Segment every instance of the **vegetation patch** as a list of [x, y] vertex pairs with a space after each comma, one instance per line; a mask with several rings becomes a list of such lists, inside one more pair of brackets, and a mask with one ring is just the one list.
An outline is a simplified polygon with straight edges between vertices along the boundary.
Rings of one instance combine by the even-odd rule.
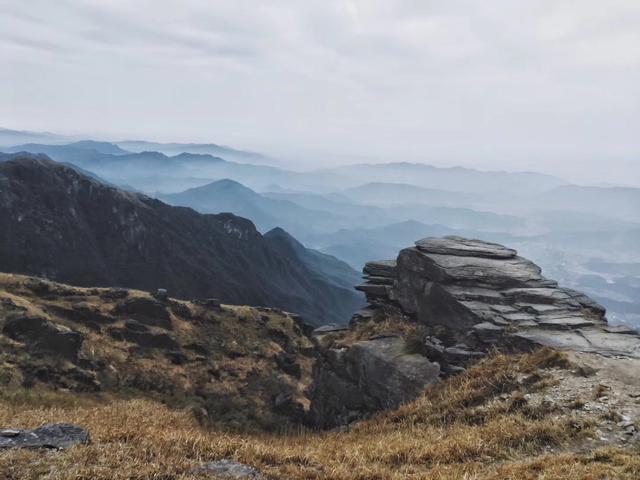
[[540, 412], [533, 416], [523, 401], [525, 389], [536, 389], [536, 383], [523, 381], [535, 373], [544, 378], [546, 368], [565, 365], [566, 357], [547, 349], [530, 354], [514, 356], [493, 355], [462, 374], [432, 387], [419, 399], [394, 411], [360, 423], [343, 432], [317, 432], [291, 429], [281, 434], [238, 434], [211, 425], [207, 429], [198, 423], [190, 409], [174, 409], [153, 400], [106, 398], [94, 395], [65, 392], [41, 393], [41, 399], [24, 401], [35, 391], [0, 395], [0, 426], [27, 428], [50, 422], [69, 422], [83, 426], [91, 432], [92, 444], [56, 453], [33, 451], [7, 451], [0, 453], [0, 473], [9, 480], [52, 479], [192, 479], [191, 470], [207, 460], [233, 459], [255, 467], [271, 478], [359, 480], [372, 479], [396, 480], [410, 478], [448, 479], [463, 478], [483, 479], [586, 478], [638, 478], [640, 462], [634, 449], [606, 449], [587, 454], [570, 453], [590, 432], [591, 426], [569, 415], [557, 416], [555, 412]]

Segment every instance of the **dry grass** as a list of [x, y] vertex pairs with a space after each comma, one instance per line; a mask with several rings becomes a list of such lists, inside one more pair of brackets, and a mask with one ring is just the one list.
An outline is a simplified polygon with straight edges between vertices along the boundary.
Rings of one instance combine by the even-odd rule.
[[[334, 332], [324, 335], [319, 339], [324, 348], [337, 348], [348, 347], [359, 341], [368, 340], [375, 336], [398, 335], [404, 337], [409, 348], [411, 350], [413, 344], [421, 344], [425, 334], [424, 327], [403, 317], [396, 315], [389, 315], [383, 319], [366, 321], [358, 324], [353, 328], [346, 331]], [[417, 348], [417, 350], [422, 350], [422, 348]]]
[[[178, 347], [174, 349], [183, 357], [176, 361], [167, 348], [143, 348], [133, 342], [114, 338], [109, 332], [123, 329], [129, 315], [117, 313], [115, 308], [122, 299], [105, 297], [110, 288], [80, 288], [25, 276], [0, 273], [0, 392], [10, 392], [21, 386], [31, 387], [33, 392], [41, 392], [51, 387], [76, 391], [93, 391], [98, 383], [101, 391], [124, 396], [154, 399], [177, 408], [186, 407], [204, 414], [199, 417], [203, 423], [218, 425], [239, 430], [254, 429], [279, 429], [298, 420], [288, 421], [288, 412], [275, 412], [272, 399], [281, 392], [289, 392], [297, 403], [309, 406], [304, 391], [310, 383], [313, 358], [306, 352], [312, 348], [310, 340], [303, 335], [293, 318], [283, 312], [263, 311], [249, 307], [224, 306], [219, 309], [204, 308], [189, 302], [171, 302], [167, 309], [172, 328], [147, 327], [149, 332], [170, 337]], [[13, 340], [2, 334], [4, 321], [12, 316], [33, 315], [79, 332], [84, 339], [79, 355], [80, 362], [71, 362], [42, 351], [31, 351], [26, 344]], [[151, 298], [147, 292], [128, 290], [128, 298]], [[43, 394], [24, 394], [25, 399]], [[77, 380], [96, 379], [93, 383]]]
[[[42, 392], [41, 402], [33, 402], [33, 392], [23, 392], [30, 400], [23, 403], [20, 392], [0, 395], [0, 426], [33, 427], [46, 422], [70, 422], [85, 426], [91, 431], [93, 443], [63, 452], [11, 451], [0, 453], [0, 478], [9, 480], [114, 479], [187, 479], [190, 469], [205, 461], [223, 458], [233, 458], [256, 467], [270, 477], [295, 480], [310, 479], [362, 480], [431, 479], [607, 479], [612, 478], [637, 479], [640, 475], [640, 458], [635, 451], [605, 450], [587, 454], [566, 453], [569, 445], [578, 445], [589, 427], [570, 416], [530, 415], [520, 391], [524, 379], [544, 367], [563, 364], [566, 360], [555, 352], [544, 350], [533, 354], [514, 357], [499, 355], [487, 359], [465, 373], [430, 389], [424, 396], [394, 412], [363, 422], [348, 432], [336, 433], [303, 432], [286, 435], [240, 435], [202, 429], [188, 412], [175, 410], [148, 400], [106, 400], [88, 396]], [[500, 396], [510, 395], [506, 401], [495, 401]]]
[[[269, 423], [271, 388], [291, 387], [301, 398], [310, 376], [312, 359], [303, 353], [311, 346], [288, 316], [244, 307], [227, 307], [221, 312], [207, 312], [192, 304], [193, 320], [173, 313], [171, 334], [188, 353], [187, 363], [174, 365], [161, 351], [140, 354], [132, 344], [118, 343], [72, 319], [61, 317], [52, 306], [93, 307], [110, 316], [113, 306], [100, 298], [104, 289], [81, 289], [0, 273], [0, 292], [8, 305], [76, 329], [85, 335], [82, 358], [108, 368], [98, 370], [105, 392], [101, 395], [49, 390], [45, 384], [36, 383], [36, 388], [22, 389], [25, 368], [19, 362], [36, 361], [17, 343], [0, 337], [0, 389], [0, 427], [26, 428], [54, 422], [71, 422], [89, 429], [93, 443], [61, 452], [27, 451], [0, 451], [0, 480], [125, 480], [178, 480], [190, 478], [189, 470], [205, 461], [231, 457], [256, 467], [269, 477], [294, 480], [331, 479], [341, 480], [458, 479], [640, 479], [640, 457], [632, 450], [604, 450], [583, 454], [572, 453], [590, 433], [591, 426], [567, 413], [528, 404], [526, 391], [546, 389], [551, 384], [545, 369], [552, 367], [566, 368], [569, 364], [563, 355], [548, 349], [521, 356], [492, 355], [463, 374], [431, 387], [421, 398], [394, 411], [363, 422], [346, 432], [328, 433], [290, 430], [287, 434], [238, 434], [224, 428], [251, 416], [250, 421]], [[423, 335], [415, 325], [393, 319], [386, 322], [374, 322], [341, 336], [326, 336], [328, 341], [347, 344], [381, 334]], [[220, 403], [208, 406], [213, 414], [208, 429], [195, 419], [193, 406], [184, 405], [186, 394]], [[281, 372], [275, 356], [287, 353], [301, 366], [302, 377]], [[199, 359], [185, 347], [208, 338], [206, 359]], [[50, 358], [42, 358], [43, 365], [62, 373], [67, 365], [53, 365]], [[233, 399], [234, 406], [220, 402], [224, 398]], [[123, 319], [115, 318], [110, 325], [122, 325]]]

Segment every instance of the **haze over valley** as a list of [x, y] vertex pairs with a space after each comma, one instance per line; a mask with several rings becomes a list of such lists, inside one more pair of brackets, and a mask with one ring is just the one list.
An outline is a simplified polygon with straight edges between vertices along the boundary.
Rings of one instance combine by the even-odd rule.
[[[263, 235], [275, 228], [283, 229], [308, 248], [330, 255], [359, 271], [367, 260], [391, 258], [400, 249], [425, 236], [458, 235], [508, 244], [543, 267], [545, 273], [569, 286], [587, 292], [607, 307], [610, 321], [640, 326], [640, 188], [612, 186], [575, 185], [561, 178], [534, 172], [485, 171], [453, 166], [446, 168], [417, 163], [359, 164], [309, 170], [284, 169], [267, 155], [213, 144], [161, 144], [139, 141], [100, 142], [89, 139], [69, 142], [60, 135], [3, 131], [3, 151], [7, 153], [27, 152], [46, 155], [55, 161], [70, 165], [102, 182], [145, 194], [172, 205], [189, 207], [201, 213], [231, 213], [249, 219]], [[29, 138], [30, 143], [6, 144]]]

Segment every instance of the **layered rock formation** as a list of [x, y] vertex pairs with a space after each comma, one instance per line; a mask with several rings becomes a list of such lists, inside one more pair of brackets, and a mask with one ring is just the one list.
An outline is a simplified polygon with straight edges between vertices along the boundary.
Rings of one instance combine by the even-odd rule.
[[395, 261], [368, 262], [364, 268], [365, 283], [355, 288], [365, 292], [370, 306], [353, 320], [370, 316], [377, 310], [385, 308], [395, 309], [425, 325], [446, 328], [441, 347], [434, 345], [435, 352], [461, 342], [476, 349], [485, 350], [494, 345], [519, 349], [534, 345], [540, 345], [569, 350], [595, 352], [607, 355], [640, 356], [640, 343], [635, 332], [624, 327], [612, 327], [607, 324], [604, 308], [582, 293], [558, 286], [557, 282], [545, 278], [536, 264], [517, 255], [516, 251], [497, 244], [451, 236], [440, 238], [427, 238], [416, 242], [415, 246], [401, 251]]
[[[640, 357], [640, 336], [628, 327], [608, 325], [604, 308], [582, 293], [558, 286], [556, 282], [545, 278], [537, 265], [517, 255], [516, 251], [497, 244], [457, 237], [420, 239], [413, 247], [402, 250], [396, 260], [368, 262], [364, 268], [365, 283], [355, 288], [364, 292], [370, 305], [353, 316], [350, 332], [345, 332], [330, 326], [314, 330], [314, 334], [321, 356], [316, 364], [314, 385], [310, 391], [312, 420], [316, 425], [327, 427], [345, 424], [384, 408], [392, 408], [412, 399], [439, 378], [459, 372], [495, 348], [510, 351], [527, 351], [538, 346], [612, 356]], [[396, 328], [413, 327], [413, 339], [403, 335], [359, 339], [356, 343], [348, 339], [357, 332], [365, 332], [385, 323], [395, 318]]]

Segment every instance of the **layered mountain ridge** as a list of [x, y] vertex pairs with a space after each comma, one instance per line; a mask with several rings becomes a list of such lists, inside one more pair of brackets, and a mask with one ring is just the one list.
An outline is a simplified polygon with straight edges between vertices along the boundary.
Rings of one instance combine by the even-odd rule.
[[188, 208], [173, 207], [141, 194], [120, 190], [44, 157], [19, 154], [0, 163], [0, 222], [4, 227], [0, 233], [0, 263], [3, 271], [37, 275], [82, 286], [122, 286], [154, 291], [158, 288], [167, 288], [175, 297], [186, 298], [217, 297], [228, 303], [275, 306], [301, 314], [311, 323], [344, 322], [361, 303], [360, 297], [349, 288], [341, 286], [304, 263], [298, 255], [283, 256], [279, 249], [291, 248], [287, 242], [280, 244], [277, 237], [265, 239], [250, 221], [230, 214], [202, 215]]

